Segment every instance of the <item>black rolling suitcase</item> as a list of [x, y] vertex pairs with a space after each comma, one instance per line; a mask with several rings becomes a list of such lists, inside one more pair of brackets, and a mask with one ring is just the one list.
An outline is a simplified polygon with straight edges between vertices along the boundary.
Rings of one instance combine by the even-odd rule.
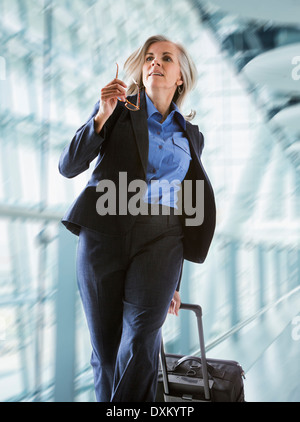
[[199, 305], [185, 304], [181, 304], [181, 309], [191, 310], [196, 314], [197, 320], [200, 345], [201, 358], [194, 356], [184, 356], [172, 354], [165, 354], [162, 340], [160, 359], [160, 366], [156, 401], [175, 402], [241, 402], [245, 401], [244, 394], [244, 373], [242, 368], [237, 361], [211, 359], [206, 357], [203, 331], [202, 316], [202, 310]]

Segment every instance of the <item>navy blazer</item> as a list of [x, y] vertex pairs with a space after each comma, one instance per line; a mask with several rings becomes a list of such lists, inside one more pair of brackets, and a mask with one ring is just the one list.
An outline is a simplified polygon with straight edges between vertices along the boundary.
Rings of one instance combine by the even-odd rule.
[[[141, 90], [141, 107], [139, 111], [132, 112], [127, 109], [122, 102], [118, 102], [116, 108], [103, 127], [99, 135], [94, 132], [94, 118], [99, 108], [99, 101], [95, 106], [93, 112], [86, 123], [78, 129], [70, 144], [62, 152], [59, 163], [59, 170], [62, 175], [68, 178], [74, 177], [89, 168], [90, 163], [97, 157], [95, 167], [90, 179], [84, 189], [63, 217], [62, 222], [72, 233], [79, 235], [82, 226], [108, 234], [124, 233], [131, 229], [136, 217], [130, 214], [124, 215], [110, 215], [100, 216], [96, 209], [96, 204], [101, 194], [95, 190], [100, 180], [108, 179], [114, 181], [118, 193], [119, 181], [119, 172], [126, 172], [128, 185], [131, 181], [138, 179], [145, 180], [147, 169], [149, 144], [148, 133], [146, 103], [144, 91]], [[200, 226], [187, 226], [184, 218], [192, 218], [184, 214], [184, 203], [182, 209], [184, 258], [192, 262], [201, 263], [205, 260], [214, 234], [216, 218], [216, 211], [214, 195], [210, 182], [201, 162], [201, 155], [204, 143], [203, 136], [198, 127], [187, 121], [186, 130], [186, 136], [189, 142], [192, 159], [185, 179], [194, 181], [199, 180], [204, 180], [204, 220]], [[128, 201], [134, 193], [128, 193]], [[193, 188], [193, 202], [195, 193]], [[135, 100], [133, 96], [131, 101]]]

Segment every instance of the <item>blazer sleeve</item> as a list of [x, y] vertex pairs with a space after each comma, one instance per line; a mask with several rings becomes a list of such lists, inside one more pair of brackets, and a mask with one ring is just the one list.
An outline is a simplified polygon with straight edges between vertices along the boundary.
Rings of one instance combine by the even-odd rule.
[[96, 133], [94, 129], [94, 118], [98, 111], [99, 107], [99, 100], [95, 105], [92, 113], [85, 124], [78, 129], [69, 145], [65, 147], [60, 157], [58, 167], [60, 172], [64, 177], [73, 178], [89, 168], [90, 163], [96, 158], [99, 153], [101, 145], [104, 141], [106, 134], [106, 123], [99, 134]]

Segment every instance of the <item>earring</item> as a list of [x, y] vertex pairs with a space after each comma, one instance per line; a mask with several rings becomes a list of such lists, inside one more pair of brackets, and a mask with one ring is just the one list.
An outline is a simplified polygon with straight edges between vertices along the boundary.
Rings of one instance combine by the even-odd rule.
[[178, 93], [180, 96], [183, 92], [183, 87], [179, 85], [178, 88]]

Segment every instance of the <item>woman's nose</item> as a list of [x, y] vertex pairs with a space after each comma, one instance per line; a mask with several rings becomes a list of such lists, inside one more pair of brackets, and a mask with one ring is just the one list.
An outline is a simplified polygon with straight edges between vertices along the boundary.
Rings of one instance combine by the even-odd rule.
[[153, 66], [157, 65], [160, 66], [160, 63], [158, 59], [153, 59], [152, 63], [152, 67]]

